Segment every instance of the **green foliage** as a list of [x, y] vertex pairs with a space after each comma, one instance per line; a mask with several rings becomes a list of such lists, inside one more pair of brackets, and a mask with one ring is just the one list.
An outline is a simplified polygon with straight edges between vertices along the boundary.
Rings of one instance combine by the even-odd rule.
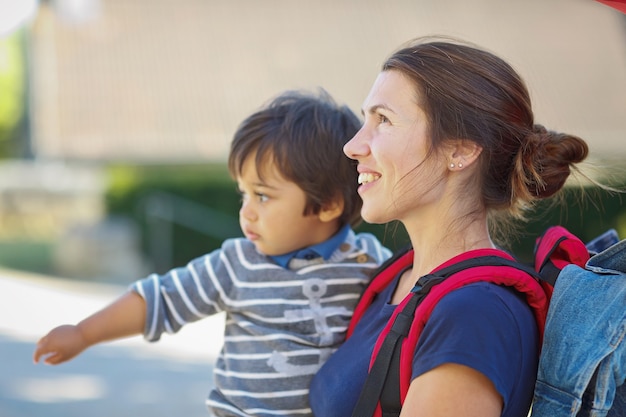
[[21, 119], [24, 115], [25, 84], [26, 80], [25, 65], [21, 39], [23, 35], [20, 31], [9, 36], [0, 38], [0, 157], [12, 156], [12, 151], [15, 146], [12, 142]]
[[[109, 186], [106, 196], [107, 204], [112, 213], [132, 211], [138, 200], [153, 192], [169, 192], [202, 204], [222, 210], [231, 209], [237, 206], [238, 196], [234, 182], [230, 177], [225, 166], [221, 164], [206, 164], [202, 165], [115, 165], [108, 167]], [[234, 205], [232, 199], [236, 199]]]
[[[523, 260], [531, 260], [535, 239], [549, 227], [553, 225], [562, 225], [586, 242], [596, 237], [609, 229], [616, 229], [621, 238], [626, 238], [626, 212], [623, 204], [626, 194], [602, 190], [598, 188], [587, 187], [583, 189], [573, 187], [564, 189], [562, 201], [558, 204], [547, 202], [539, 205], [528, 223], [524, 225], [518, 241], [512, 242], [512, 251]], [[624, 185], [616, 185], [617, 189], [625, 189]]]
[[8, 241], [0, 241], [0, 265], [7, 268], [27, 271], [44, 274], [49, 274], [53, 268], [52, 254], [53, 250], [53, 243], [45, 241], [23, 240], [10, 240]]
[[[105, 198], [108, 213], [113, 216], [123, 216], [133, 219], [139, 227], [142, 235], [142, 250], [150, 259], [154, 265], [156, 272], [163, 272], [172, 267], [186, 264], [189, 260], [207, 253], [219, 247], [225, 238], [242, 236], [238, 224], [238, 213], [240, 205], [240, 197], [236, 190], [235, 182], [230, 177], [225, 164], [206, 164], [201, 165], [115, 165], [108, 168], [109, 185]], [[398, 224], [386, 225], [373, 225], [362, 223], [356, 231], [374, 233], [390, 248], [397, 249], [408, 243], [408, 238], [402, 226]], [[183, 222], [190, 219], [193, 227], [189, 227], [176, 223], [172, 224], [154, 218], [155, 206], [171, 202], [186, 218], [177, 220]], [[219, 223], [220, 228], [213, 237], [201, 230], [211, 229], [209, 223]], [[185, 206], [196, 204], [208, 210], [206, 218], [199, 218], [204, 212], [191, 206], [191, 211], [185, 211]], [[163, 247], [155, 253], [155, 247]], [[166, 241], [171, 239], [172, 244], [168, 245]], [[190, 212], [194, 216], [186, 216]]]
[[[173, 266], [184, 265], [190, 260], [219, 247], [226, 237], [242, 236], [238, 224], [239, 197], [234, 182], [229, 176], [225, 164], [204, 165], [126, 166], [118, 165], [110, 168], [110, 185], [106, 200], [110, 214], [132, 217], [141, 228], [144, 252], [153, 258], [157, 272], [163, 272]], [[509, 238], [510, 250], [522, 260], [531, 261], [535, 238], [552, 225], [561, 224], [586, 241], [591, 239], [611, 228], [616, 228], [621, 237], [626, 237], [626, 212], [621, 201], [626, 195], [593, 189], [566, 188], [561, 204], [540, 204], [529, 222], [520, 226], [518, 236]], [[150, 211], [160, 204], [158, 199], [151, 198], [165, 193], [164, 202], [179, 197], [185, 199], [175, 203], [185, 205], [190, 201], [202, 208], [197, 210], [196, 219], [186, 215], [196, 210], [186, 212], [181, 209], [183, 220], [191, 220], [193, 228], [176, 223], [168, 233], [172, 236], [157, 236], [158, 222], [150, 221]], [[356, 231], [374, 233], [389, 249], [396, 250], [410, 243], [402, 224], [373, 225], [362, 223]], [[164, 248], [172, 254], [165, 256], [155, 254], [153, 248], [156, 240], [171, 238], [172, 246]], [[210, 229], [211, 222], [223, 227], [213, 237], [202, 231]], [[168, 225], [160, 224], [166, 232]]]
[[[109, 214], [126, 216], [134, 220], [140, 228], [142, 237], [142, 249], [149, 256], [154, 256], [155, 247], [168, 252], [164, 259], [152, 259], [158, 273], [174, 265], [183, 265], [192, 259], [217, 248], [226, 237], [241, 236], [237, 219], [239, 207], [239, 196], [224, 164], [206, 165], [161, 165], [141, 166], [119, 165], [109, 167], [109, 186], [105, 199]], [[167, 206], [166, 209], [171, 209], [170, 202], [178, 214], [177, 222], [173, 223], [163, 219], [158, 206]], [[202, 230], [217, 230], [213, 237]], [[158, 236], [164, 229], [167, 236]], [[189, 221], [191, 227], [181, 224]]]

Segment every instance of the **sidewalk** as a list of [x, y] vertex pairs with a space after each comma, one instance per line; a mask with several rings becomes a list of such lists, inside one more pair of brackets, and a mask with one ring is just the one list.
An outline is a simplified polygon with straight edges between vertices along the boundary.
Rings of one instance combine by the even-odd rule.
[[217, 316], [189, 325], [175, 335], [164, 335], [158, 343], [148, 343], [139, 337], [98, 345], [84, 352], [72, 361], [58, 366], [33, 365], [32, 354], [36, 340], [54, 326], [65, 323], [75, 323], [87, 315], [106, 305], [126, 289], [122, 286], [80, 282], [28, 274], [0, 269], [0, 417], [97, 417], [146, 416], [157, 417], [174, 416], [207, 417], [204, 400], [212, 384], [212, 365], [222, 343], [223, 316]]

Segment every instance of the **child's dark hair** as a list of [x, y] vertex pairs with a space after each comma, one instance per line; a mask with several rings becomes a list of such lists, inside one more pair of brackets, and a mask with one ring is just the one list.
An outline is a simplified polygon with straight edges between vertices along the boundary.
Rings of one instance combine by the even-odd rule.
[[357, 193], [357, 173], [354, 161], [346, 157], [342, 150], [344, 144], [354, 136], [359, 129], [361, 124], [357, 116], [346, 106], [339, 106], [326, 91], [321, 89], [318, 95], [297, 91], [289, 91], [281, 94], [260, 110], [251, 115], [241, 123], [233, 138], [228, 163], [229, 173], [235, 178], [240, 175], [243, 165], [247, 158], [254, 154], [259, 178], [263, 178], [263, 165], [268, 161], [272, 161], [284, 178], [297, 184], [307, 195], [307, 203], [303, 214], [317, 214], [325, 206], [339, 197], [343, 198], [344, 208], [340, 221], [344, 224], [357, 225], [360, 221], [361, 200]]

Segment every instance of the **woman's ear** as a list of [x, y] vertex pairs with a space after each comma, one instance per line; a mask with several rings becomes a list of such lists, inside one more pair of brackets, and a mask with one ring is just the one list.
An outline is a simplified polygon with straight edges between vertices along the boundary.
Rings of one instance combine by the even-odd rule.
[[483, 149], [480, 145], [473, 141], [463, 139], [454, 141], [449, 152], [449, 169], [462, 169], [474, 163], [480, 155]]
[[322, 207], [318, 215], [319, 219], [323, 222], [329, 222], [334, 220], [338, 218], [342, 215], [344, 208], [344, 203], [343, 198], [337, 198]]

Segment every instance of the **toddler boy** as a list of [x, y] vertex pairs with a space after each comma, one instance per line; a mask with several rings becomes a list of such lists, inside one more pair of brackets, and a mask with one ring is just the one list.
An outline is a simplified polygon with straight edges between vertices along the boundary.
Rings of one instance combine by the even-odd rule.
[[242, 122], [232, 141], [228, 166], [241, 194], [240, 225], [245, 237], [225, 240], [220, 248], [164, 275], [152, 275], [133, 284], [129, 291], [108, 306], [77, 324], [59, 326], [40, 339], [34, 353], [34, 360], [56, 365], [69, 360], [96, 343], [141, 334], [149, 341], [157, 341], [163, 332], [174, 333], [186, 324], [222, 311], [226, 313], [224, 345], [214, 368], [215, 386], [205, 402], [214, 416], [312, 416], [308, 401], [308, 387], [314, 373], [342, 341], [353, 310], [374, 269], [391, 255], [371, 233], [356, 234], [351, 228], [360, 221], [361, 200], [356, 191], [357, 173], [353, 163], [342, 153], [342, 147], [359, 129], [360, 121], [346, 106], [338, 106], [325, 91], [318, 96], [287, 91]]

